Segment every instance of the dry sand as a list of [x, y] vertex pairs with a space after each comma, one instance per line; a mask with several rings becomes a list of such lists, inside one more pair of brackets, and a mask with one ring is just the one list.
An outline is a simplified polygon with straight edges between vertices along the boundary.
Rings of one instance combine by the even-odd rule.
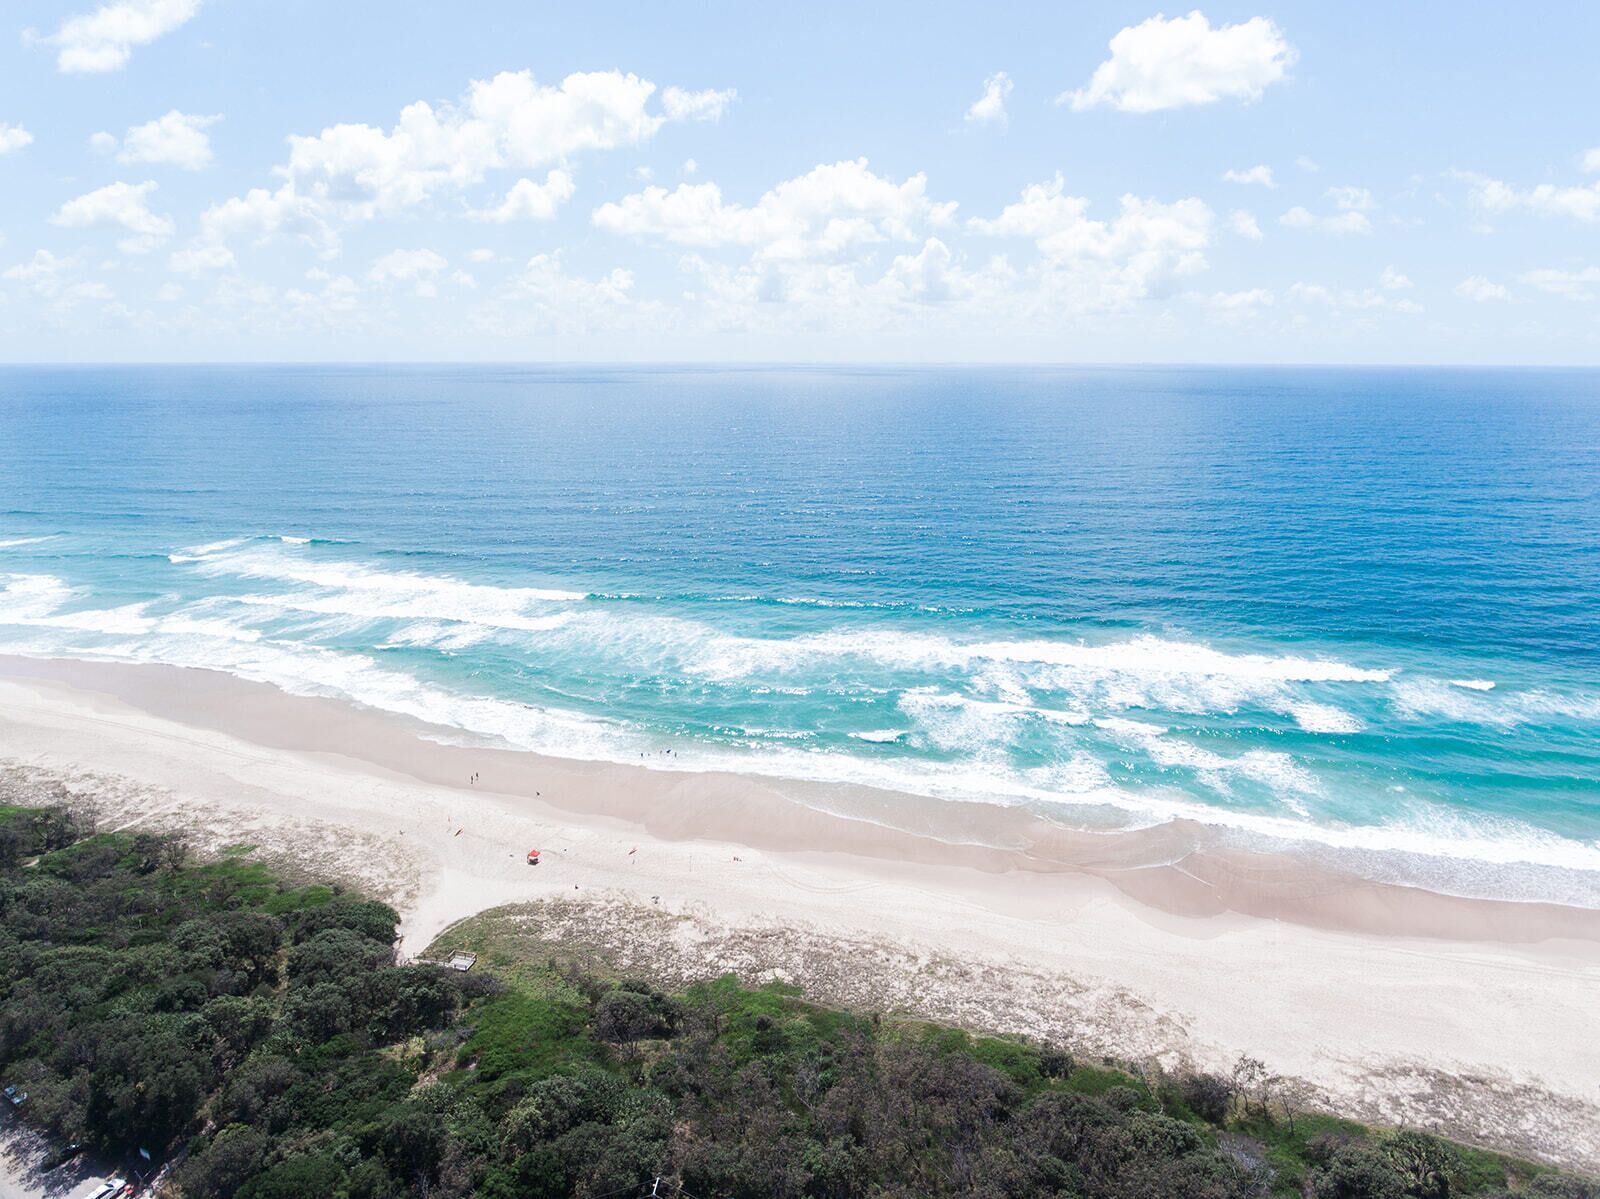
[[[1050, 1038], [1081, 1052], [1224, 1070], [1243, 1052], [1256, 1056], [1310, 1102], [1362, 1119], [1427, 1128], [1566, 1165], [1600, 1169], [1600, 912], [1461, 899], [1334, 875], [1291, 857], [1193, 852], [1194, 838], [1180, 827], [1122, 836], [1075, 834], [1027, 812], [748, 777], [566, 761], [429, 740], [443, 731], [328, 700], [298, 697], [222, 675], [164, 667], [0, 659], [0, 774], [6, 789], [27, 795], [59, 785], [96, 803], [103, 827], [181, 828], [201, 850], [248, 842], [270, 856], [383, 893], [403, 913], [403, 951], [417, 952], [451, 923], [492, 906], [523, 904], [515, 916], [541, 935], [569, 938], [678, 981], [736, 970], [794, 980], [815, 997]], [[545, 851], [541, 867], [524, 864], [531, 847]]]

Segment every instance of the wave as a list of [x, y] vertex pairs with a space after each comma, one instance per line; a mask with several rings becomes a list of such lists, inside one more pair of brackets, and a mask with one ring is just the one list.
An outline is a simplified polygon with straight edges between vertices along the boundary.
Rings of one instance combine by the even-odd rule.
[[0, 540], [0, 549], [12, 548], [36, 544], [52, 540], [55, 535], [43, 535], [39, 536], [29, 536]]
[[248, 543], [252, 539], [243, 537], [236, 537], [185, 548], [168, 555], [169, 561], [176, 564], [204, 561], [229, 549]]
[[[202, 666], [279, 686], [290, 693], [331, 696], [424, 721], [460, 736], [569, 757], [637, 763], [668, 769], [719, 769], [884, 788], [934, 797], [1041, 806], [1090, 827], [1134, 827], [1180, 819], [1262, 842], [1314, 845], [1345, 854], [1400, 854], [1509, 867], [1522, 862], [1558, 870], [1600, 871], [1600, 845], [1544, 832], [1522, 822], [1460, 817], [1411, 796], [1377, 819], [1344, 824], [1320, 774], [1289, 751], [1261, 746], [1253, 715], [1222, 728], [1220, 718], [1245, 706], [1283, 716], [1304, 734], [1354, 734], [1388, 714], [1510, 727], [1522, 719], [1600, 719], [1600, 704], [1582, 693], [1464, 687], [1461, 682], [1312, 655], [1239, 652], [1150, 632], [1103, 642], [969, 636], [883, 625], [831, 628], [787, 638], [743, 636], [642, 604], [622, 608], [580, 591], [505, 586], [324, 558], [298, 541], [238, 538], [192, 547], [172, 559], [186, 579], [246, 579], [280, 586], [95, 608], [93, 592], [45, 574], [0, 574], [0, 624], [17, 630], [4, 647], [17, 652]], [[492, 636], [532, 667], [658, 679], [670, 694], [735, 696], [773, 703], [893, 704], [906, 719], [833, 732], [833, 751], [812, 734], [707, 721], [703, 738], [679, 737], [599, 715], [465, 692], [393, 666], [389, 648], [460, 654]], [[1220, 735], [1195, 740], [1197, 713]], [[371, 648], [317, 644], [337, 636]], [[883, 706], [859, 709], [883, 720]], [[1130, 760], [1148, 777], [1130, 777]]]
[[1315, 733], [1338, 734], [1349, 734], [1361, 732], [1366, 726], [1360, 719], [1332, 705], [1309, 702], [1288, 703], [1286, 711], [1304, 731]]
[[448, 576], [385, 570], [361, 563], [319, 559], [294, 552], [307, 542], [276, 539], [266, 544], [248, 539], [236, 539], [196, 547], [173, 559], [204, 574], [307, 585], [317, 590], [238, 596], [235, 601], [268, 610], [344, 616], [368, 620], [446, 621], [489, 629], [540, 631], [554, 627], [566, 618], [551, 614], [551, 606], [585, 600], [586, 593], [541, 588], [507, 587], [476, 583]]
[[1478, 725], [1508, 729], [1520, 724], [1538, 722], [1554, 718], [1587, 723], [1600, 722], [1600, 696], [1536, 688], [1507, 693], [1492, 687], [1463, 688], [1460, 682], [1419, 677], [1397, 681], [1392, 690], [1392, 702], [1401, 713], [1413, 717], [1437, 718], [1455, 724]]
[[791, 639], [726, 638], [719, 656], [700, 665], [705, 674], [732, 679], [766, 671], [783, 672], [819, 658], [862, 658], [899, 668], [967, 668], [988, 662], [1050, 667], [1082, 674], [1230, 680], [1259, 683], [1322, 682], [1383, 683], [1393, 677], [1393, 670], [1361, 668], [1334, 660], [1249, 653], [1232, 655], [1198, 643], [1174, 641], [1146, 634], [1128, 640], [1098, 645], [1046, 639], [959, 641], [942, 636], [898, 630], [835, 630]]
[[25, 627], [52, 628], [110, 635], [137, 635], [151, 632], [156, 623], [145, 615], [143, 603], [108, 609], [87, 608], [62, 610], [75, 599], [81, 599], [83, 594], [53, 576], [26, 574], [1, 575], [6, 581], [0, 592], [0, 623]]

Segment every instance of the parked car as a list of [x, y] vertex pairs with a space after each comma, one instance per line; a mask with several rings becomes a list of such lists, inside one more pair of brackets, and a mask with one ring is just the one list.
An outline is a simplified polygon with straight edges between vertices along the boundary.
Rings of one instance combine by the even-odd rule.
[[102, 1181], [89, 1184], [87, 1188], [79, 1193], [74, 1199], [113, 1199], [124, 1194], [128, 1187], [127, 1179], [119, 1176], [113, 1176]]
[[50, 1153], [42, 1162], [40, 1167], [41, 1173], [48, 1173], [57, 1169], [76, 1158], [82, 1151], [82, 1145], [74, 1142], [62, 1146]]

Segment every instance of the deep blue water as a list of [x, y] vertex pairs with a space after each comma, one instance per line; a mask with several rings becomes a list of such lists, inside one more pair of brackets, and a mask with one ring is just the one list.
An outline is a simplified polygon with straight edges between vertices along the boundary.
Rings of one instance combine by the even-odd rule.
[[1064, 821], [1098, 827], [1197, 817], [1239, 840], [1310, 841], [1392, 876], [1600, 904], [1600, 373], [1571, 371], [1228, 369], [547, 369], [457, 368], [0, 369], [0, 651], [198, 664], [417, 715], [514, 744], [577, 756], [725, 766], [1036, 806]]

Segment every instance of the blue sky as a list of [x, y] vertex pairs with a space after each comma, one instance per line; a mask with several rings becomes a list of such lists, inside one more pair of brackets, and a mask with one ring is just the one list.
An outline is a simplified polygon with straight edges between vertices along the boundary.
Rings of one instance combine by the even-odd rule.
[[0, 42], [0, 352], [4, 360], [912, 360], [1572, 363], [1600, 362], [1600, 75], [1592, 68], [1600, 8], [1546, 3], [1534, 18], [1490, 4], [1213, 5], [1194, 11], [1141, 4], [776, 6], [163, 0], [13, 0]]

